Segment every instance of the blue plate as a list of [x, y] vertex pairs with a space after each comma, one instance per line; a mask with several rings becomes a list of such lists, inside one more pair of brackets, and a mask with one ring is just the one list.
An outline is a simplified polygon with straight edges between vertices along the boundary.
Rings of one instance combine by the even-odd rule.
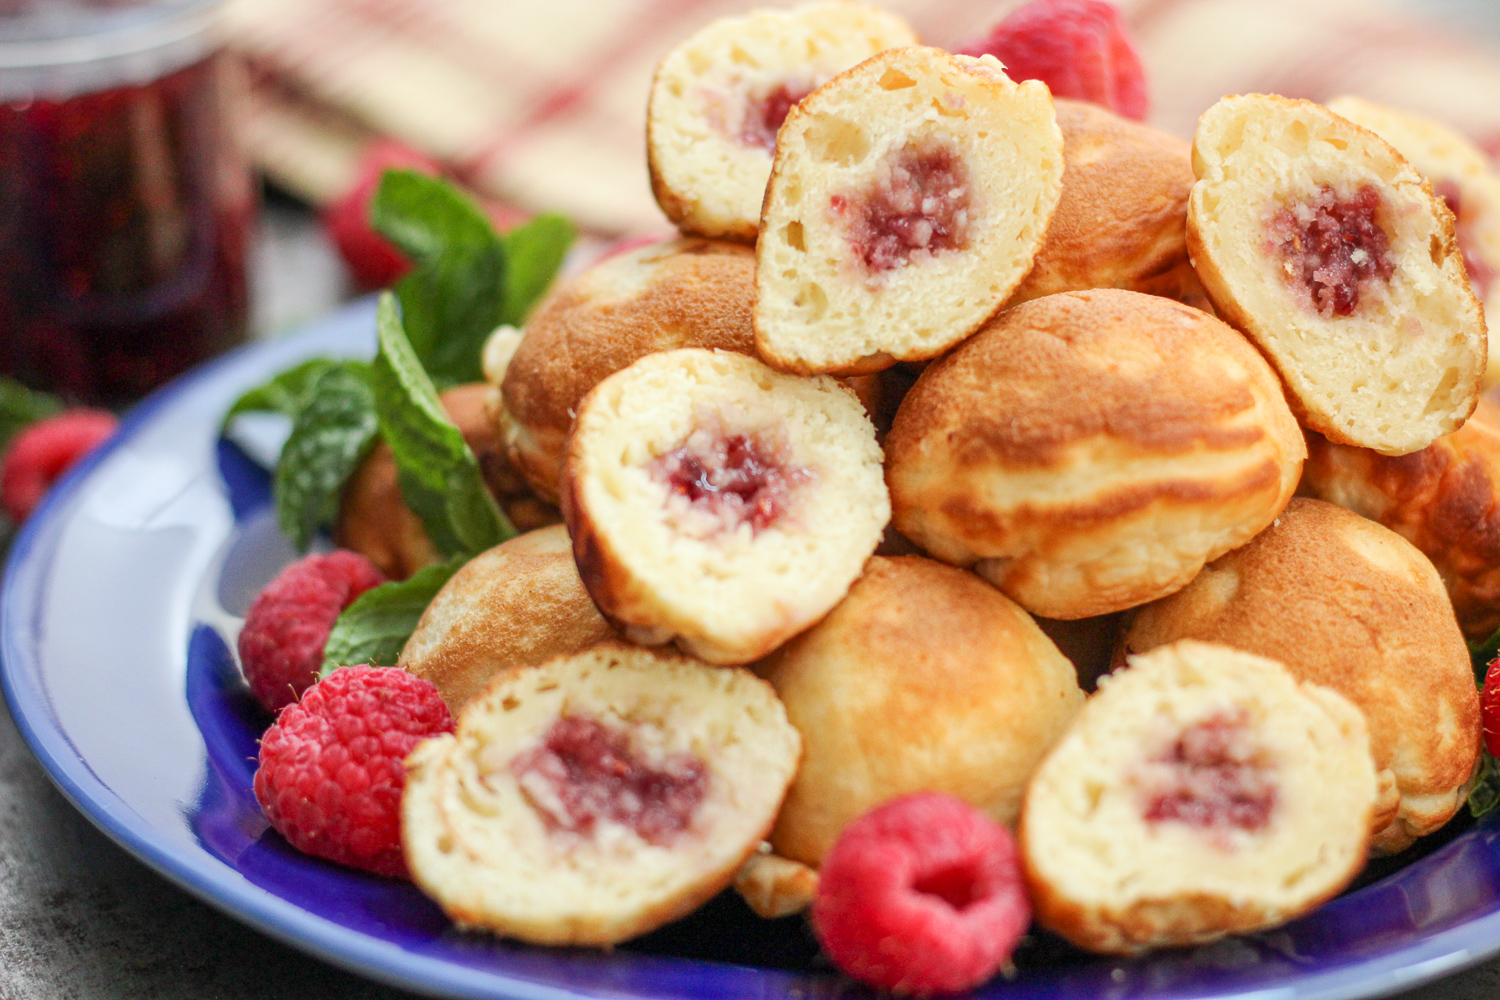
[[[348, 969], [410, 989], [454, 997], [563, 998], [835, 997], [868, 995], [819, 964], [815, 945], [800, 918], [759, 923], [728, 893], [693, 916], [611, 953], [529, 947], [459, 932], [413, 887], [302, 857], [268, 828], [250, 792], [257, 738], [268, 720], [245, 694], [231, 652], [243, 609], [292, 553], [276, 530], [266, 474], [216, 433], [223, 412], [239, 393], [303, 357], [318, 354], [369, 356], [373, 349], [373, 306], [366, 301], [341, 311], [295, 338], [241, 350], [183, 378], [138, 406], [111, 443], [80, 465], [48, 498], [14, 545], [0, 596], [0, 676], [17, 724], [53, 779], [78, 808], [127, 850], [190, 892], [270, 935]], [[1095, 959], [1038, 934], [1017, 955], [1019, 975], [980, 991], [987, 998], [1318, 998], [1368, 997], [1403, 989], [1471, 964], [1500, 949], [1500, 825], [1487, 821], [1452, 834], [1420, 859], [1367, 876], [1366, 883], [1308, 917], [1275, 932], [1129, 960]]]

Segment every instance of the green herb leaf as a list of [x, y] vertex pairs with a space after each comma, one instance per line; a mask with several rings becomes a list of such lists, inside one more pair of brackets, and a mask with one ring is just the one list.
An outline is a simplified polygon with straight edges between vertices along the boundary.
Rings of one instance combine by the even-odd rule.
[[283, 372], [239, 397], [225, 415], [222, 426], [226, 426], [237, 415], [252, 412], [267, 412], [278, 413], [294, 419], [310, 396], [313, 385], [320, 376], [339, 363], [329, 358], [320, 357], [311, 359]]
[[433, 597], [466, 560], [460, 557], [448, 562], [423, 567], [404, 581], [384, 583], [360, 595], [337, 619], [326, 643], [321, 677], [342, 666], [367, 663], [379, 666], [395, 666], [404, 645]]
[[60, 413], [64, 407], [60, 399], [52, 395], [31, 389], [19, 382], [6, 377], [0, 377], [0, 448], [4, 447], [15, 434], [29, 424]]
[[305, 551], [318, 529], [332, 525], [336, 519], [343, 485], [373, 443], [377, 425], [369, 365], [363, 362], [347, 361], [330, 364], [308, 384], [305, 402], [295, 412], [292, 429], [276, 466], [274, 488], [279, 524], [299, 551]]
[[522, 325], [534, 305], [551, 284], [576, 236], [576, 231], [570, 221], [559, 215], [546, 213], [508, 231], [500, 238], [507, 252], [507, 278], [505, 299], [501, 322], [518, 327]]
[[1498, 629], [1487, 639], [1481, 643], [1470, 643], [1469, 647], [1477, 686], [1483, 687], [1488, 666], [1500, 653], [1500, 629]]
[[1487, 750], [1481, 752], [1480, 767], [1468, 799], [1468, 806], [1472, 816], [1476, 819], [1482, 817], [1500, 805], [1500, 767]]
[[395, 456], [404, 500], [422, 520], [435, 546], [446, 556], [477, 554], [517, 534], [485, 485], [478, 462], [460, 432], [443, 411], [436, 392], [405, 333], [392, 296], [387, 292], [380, 299], [377, 315], [379, 351], [372, 367], [371, 380], [380, 432]]
[[432, 380], [444, 387], [481, 380], [480, 352], [486, 338], [502, 321], [506, 305], [506, 248], [479, 207], [449, 182], [410, 171], [387, 171], [371, 205], [371, 225], [412, 259], [413, 269], [396, 287], [410, 343]]

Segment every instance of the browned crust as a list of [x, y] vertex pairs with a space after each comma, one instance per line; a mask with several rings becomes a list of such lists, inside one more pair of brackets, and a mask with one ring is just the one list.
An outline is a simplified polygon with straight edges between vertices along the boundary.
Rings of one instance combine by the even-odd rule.
[[[1500, 627], [1500, 405], [1484, 397], [1465, 426], [1420, 451], [1397, 457], [1383, 456], [1369, 450], [1330, 442], [1320, 435], [1309, 434], [1309, 460], [1304, 470], [1303, 489], [1315, 497], [1339, 503], [1398, 532], [1431, 559], [1448, 588], [1460, 626], [1469, 640], [1482, 641]], [[1383, 502], [1360, 496], [1370, 489], [1377, 491]]]
[[654, 275], [639, 293], [627, 298], [607, 298], [592, 291], [588, 272], [562, 285], [544, 301], [526, 325], [525, 334], [511, 361], [501, 388], [506, 419], [524, 430], [533, 443], [517, 449], [512, 440], [511, 457], [540, 495], [555, 497], [566, 437], [583, 396], [603, 379], [648, 354], [684, 347], [719, 349], [755, 356], [752, 309], [755, 295], [753, 252], [737, 244], [694, 240], [656, 261]]
[[[1201, 222], [1193, 212], [1189, 212], [1186, 225], [1186, 242], [1190, 259], [1200, 281], [1218, 315], [1237, 329], [1244, 331], [1279, 374], [1284, 368], [1263, 345], [1270, 335], [1268, 325], [1252, 314], [1233, 295], [1229, 280], [1209, 252], [1201, 232]], [[1447, 275], [1472, 302], [1484, 324], [1482, 308], [1469, 283], [1457, 239], [1456, 219], [1444, 200], [1435, 196], [1429, 181], [1421, 178], [1421, 190], [1430, 203], [1438, 222], [1437, 243], [1429, 249]], [[1407, 163], [1395, 149], [1373, 132], [1330, 112], [1311, 102], [1272, 95], [1254, 95], [1290, 111], [1316, 110], [1331, 115], [1359, 135], [1361, 141], [1377, 145], [1401, 163]], [[1299, 422], [1338, 443], [1358, 445], [1322, 414], [1312, 412], [1298, 395], [1288, 388], [1287, 400]], [[1472, 401], [1464, 420], [1471, 414], [1482, 384], [1485, 366], [1481, 362], [1476, 368], [1468, 395]]]
[[[1185, 637], [1220, 643], [1284, 662], [1298, 679], [1324, 685], [1344, 695], [1367, 714], [1376, 769], [1392, 769], [1401, 796], [1444, 796], [1468, 782], [1479, 747], [1479, 707], [1466, 646], [1441, 583], [1424, 556], [1398, 536], [1357, 515], [1316, 499], [1294, 498], [1271, 528], [1213, 563], [1186, 589], [1137, 611], [1125, 637], [1125, 652], [1135, 654]], [[1439, 827], [1463, 802], [1454, 794], [1450, 808], [1405, 818], [1423, 834]], [[1376, 807], [1389, 820], [1388, 802]]]
[[1108, 287], [1152, 291], [1143, 286], [1187, 260], [1185, 229], [1188, 196], [1194, 180], [1188, 142], [1121, 117], [1094, 104], [1054, 98], [1058, 125], [1063, 134], [1065, 165], [1060, 199], [1030, 273], [1011, 296], [1011, 305], [1057, 292]]

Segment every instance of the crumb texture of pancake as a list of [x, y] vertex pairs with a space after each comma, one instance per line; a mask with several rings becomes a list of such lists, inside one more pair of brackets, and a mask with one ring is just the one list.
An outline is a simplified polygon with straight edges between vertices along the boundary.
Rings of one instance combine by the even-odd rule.
[[1096, 288], [1125, 288], [1156, 294], [1158, 289], [1188, 296], [1190, 283], [1177, 290], [1165, 276], [1188, 264], [1185, 231], [1187, 200], [1194, 181], [1189, 142], [1117, 115], [1102, 107], [1081, 101], [1054, 99], [1057, 122], [1063, 136], [1064, 168], [1060, 198], [1030, 272], [1008, 300], [1010, 305], [1058, 292]]
[[851, 0], [803, 4], [788, 10], [758, 9], [739, 17], [718, 19], [677, 45], [659, 64], [651, 88], [647, 114], [647, 153], [653, 193], [664, 214], [685, 232], [751, 243], [756, 239], [763, 198], [780, 127], [792, 106], [830, 78], [885, 49], [918, 44], [912, 29], [897, 15]]
[[1019, 830], [1022, 860], [1038, 923], [1086, 950], [1120, 954], [1207, 942], [1228, 934], [1266, 929], [1289, 921], [1334, 896], [1358, 873], [1365, 859], [1376, 782], [1365, 721], [1357, 707], [1331, 689], [1300, 681], [1274, 660], [1214, 644], [1183, 640], [1132, 658], [1129, 666], [1106, 678], [1028, 784]]
[[680, 655], [609, 642], [568, 657], [503, 675], [461, 712], [455, 733], [423, 742], [407, 757], [407, 783], [402, 798], [402, 843], [413, 879], [457, 924], [539, 944], [608, 946], [642, 934], [691, 911], [724, 888], [762, 841], [798, 763], [801, 741], [769, 686], [744, 669], [713, 667]]
[[[388, 577], [398, 581], [427, 566], [443, 560], [418, 516], [409, 508], [402, 497], [395, 460], [389, 446], [379, 440], [346, 483], [333, 535], [336, 545], [362, 553]], [[561, 515], [555, 506], [538, 498], [508, 460], [493, 414], [494, 390], [484, 382], [455, 387], [441, 394], [440, 400], [450, 420], [458, 427], [479, 463], [485, 483], [514, 525], [522, 532], [560, 522]]]
[[1466, 275], [1453, 215], [1409, 162], [1381, 138], [1316, 104], [1263, 94], [1225, 97], [1201, 116], [1192, 151], [1196, 181], [1189, 201], [1187, 236], [1190, 255], [1220, 316], [1249, 334], [1277, 368], [1301, 421], [1333, 440], [1395, 455], [1416, 451], [1461, 425], [1475, 405], [1487, 358], [1485, 319]]
[[853, 391], [831, 378], [786, 376], [747, 356], [691, 348], [650, 355], [601, 382], [582, 403], [570, 443], [563, 484], [563, 506], [581, 578], [602, 613], [631, 640], [651, 645], [674, 641], [686, 651], [717, 664], [755, 661], [818, 620], [842, 598], [879, 542], [890, 512], [873, 425]]
[[1309, 456], [1299, 492], [1340, 505], [1398, 532], [1431, 560], [1448, 589], [1460, 626], [1468, 640], [1481, 643], [1500, 627], [1500, 405], [1484, 396], [1465, 425], [1418, 452], [1392, 458], [1364, 449], [1331, 443], [1316, 433], [1308, 434]]
[[539, 495], [555, 503], [568, 432], [581, 399], [601, 380], [647, 354], [686, 347], [726, 350], [755, 355], [752, 309], [755, 291], [753, 251], [735, 244], [684, 237], [643, 247], [607, 259], [555, 288], [527, 321], [522, 340], [502, 372], [499, 421], [508, 455]]
[[1030, 269], [1058, 201], [1063, 171], [1063, 144], [1046, 86], [1036, 81], [1014, 84], [993, 57], [969, 58], [919, 46], [883, 52], [827, 83], [791, 111], [780, 135], [757, 243], [756, 337], [761, 356], [776, 368], [801, 373], [859, 374], [934, 356], [971, 334], [1004, 303]]
[[805, 911], [810, 906], [818, 888], [819, 873], [810, 866], [761, 850], [751, 855], [735, 876], [734, 887], [745, 902], [758, 916], [767, 919], [776, 919]]
[[573, 653], [616, 635], [598, 612], [579, 579], [565, 526], [556, 525], [518, 536], [470, 560], [435, 595], [403, 649], [397, 665], [433, 683], [455, 717], [467, 702], [484, 690], [497, 675]]
[[961, 798], [1001, 824], [1015, 823], [1025, 782], [1084, 701], [1072, 666], [1023, 609], [974, 574], [922, 557], [874, 557], [844, 600], [818, 624], [784, 646], [755, 669], [772, 684], [803, 737], [804, 759], [770, 839], [777, 854], [817, 867], [849, 822], [894, 798], [917, 791], [939, 791]]
[[[1392, 146], [1431, 184], [1434, 192], [1454, 214], [1457, 241], [1473, 291], [1483, 307], [1486, 316], [1500, 316], [1500, 208], [1500, 178], [1490, 167], [1488, 157], [1468, 140], [1441, 123], [1354, 96], [1340, 96], [1327, 101], [1327, 109], [1378, 135]], [[1500, 382], [1500, 346], [1491, 339], [1484, 382], [1486, 389]]]
[[1168, 299], [1129, 291], [1100, 289], [1047, 296], [1005, 311], [970, 340], [928, 367], [904, 399], [886, 443], [895, 527], [924, 550], [943, 561], [973, 568], [1034, 614], [1063, 620], [1103, 615], [1153, 600], [1188, 584], [1204, 563], [1249, 540], [1275, 517], [1295, 490], [1305, 453], [1304, 441], [1273, 370], [1243, 336], [1212, 316]]
[[1124, 652], [1135, 654], [1184, 638], [1220, 643], [1280, 661], [1300, 679], [1338, 690], [1365, 713], [1381, 789], [1373, 821], [1373, 851], [1394, 854], [1447, 822], [1463, 806], [1480, 747], [1479, 703], [1468, 651], [1440, 577], [1426, 556], [1393, 531], [1333, 504], [1299, 496], [1257, 539], [1211, 564], [1183, 591], [1137, 611], [1125, 637]]

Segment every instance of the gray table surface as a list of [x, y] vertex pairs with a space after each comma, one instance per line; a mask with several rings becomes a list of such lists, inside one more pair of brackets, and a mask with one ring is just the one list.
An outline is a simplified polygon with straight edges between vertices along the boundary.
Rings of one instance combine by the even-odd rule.
[[[184, 893], [124, 852], [99, 832], [54, 788], [24, 744], [4, 705], [0, 702], [0, 1000], [300, 1000], [304, 998], [394, 1000], [416, 996], [351, 975], [265, 937]], [[255, 263], [256, 292], [253, 325], [257, 336], [272, 336], [322, 315], [351, 294], [343, 270], [306, 214], [284, 203], [268, 204]], [[1500, 958], [1398, 996], [1399, 1000], [1493, 1000], [1500, 997]], [[1500, 0], [1405, 0], [1408, 6], [1500, 39]]]

